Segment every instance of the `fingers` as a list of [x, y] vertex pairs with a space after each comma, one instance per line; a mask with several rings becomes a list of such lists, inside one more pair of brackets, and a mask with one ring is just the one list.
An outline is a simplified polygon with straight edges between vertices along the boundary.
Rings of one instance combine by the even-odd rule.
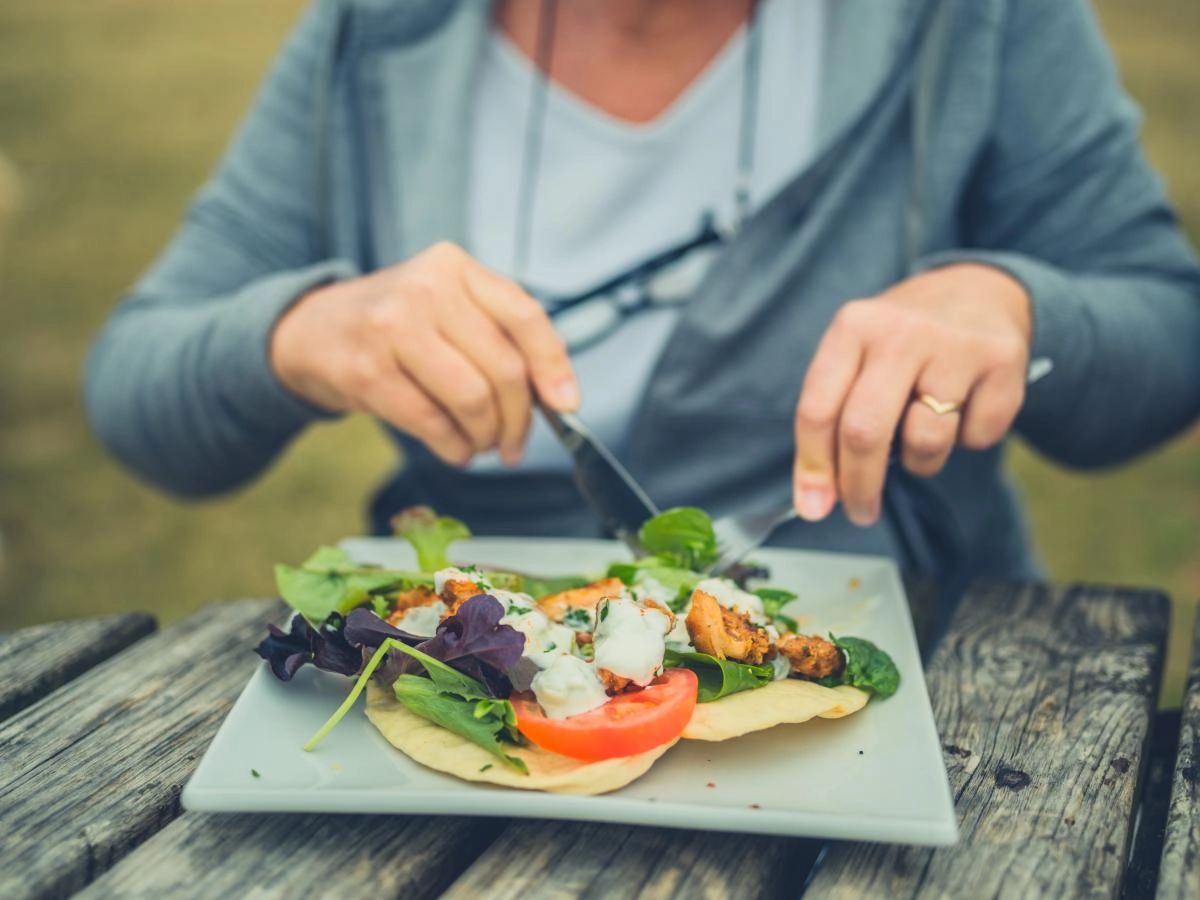
[[[963, 417], [963, 409], [972, 390], [971, 376], [972, 370], [966, 362], [953, 362], [943, 359], [931, 362], [918, 377], [904, 420], [900, 444], [900, 459], [905, 468], [921, 477], [932, 477], [943, 468], [958, 439]], [[929, 398], [928, 402], [921, 401], [922, 396]]]
[[835, 322], [820, 343], [805, 378], [797, 408], [795, 424], [796, 452], [794, 475], [794, 505], [801, 516], [810, 521], [819, 521], [831, 512], [838, 498], [837, 477], [837, 432], [843, 405], [859, 372], [863, 351], [861, 342], [852, 330], [840, 327]]
[[837, 464], [839, 492], [846, 516], [859, 526], [871, 525], [879, 518], [883, 488], [898, 424], [908, 403], [921, 360], [910, 351], [891, 345], [885, 345], [876, 352], [869, 352], [861, 373], [847, 398], [839, 424]]
[[423, 389], [397, 368], [394, 372], [378, 379], [377, 387], [364, 398], [363, 410], [391, 424], [425, 444], [431, 451], [446, 463], [456, 466], [466, 465], [474, 453], [473, 442], [459, 428], [452, 417], [432, 400]]
[[464, 285], [474, 301], [496, 322], [519, 351], [528, 369], [529, 377], [543, 400], [560, 411], [572, 411], [579, 406], [580, 394], [565, 344], [554, 328], [550, 319], [539, 303], [513, 283], [472, 260], [462, 271]]

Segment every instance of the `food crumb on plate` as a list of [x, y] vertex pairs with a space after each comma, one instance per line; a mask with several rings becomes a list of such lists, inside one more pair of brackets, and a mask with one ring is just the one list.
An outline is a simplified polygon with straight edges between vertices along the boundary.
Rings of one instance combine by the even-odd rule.
[[706, 785], [707, 788], [715, 788], [716, 786], [715, 782], [708, 782]]
[[761, 809], [761, 805], [756, 803], [751, 803], [753, 804], [749, 804], [749, 808], [752, 809]]

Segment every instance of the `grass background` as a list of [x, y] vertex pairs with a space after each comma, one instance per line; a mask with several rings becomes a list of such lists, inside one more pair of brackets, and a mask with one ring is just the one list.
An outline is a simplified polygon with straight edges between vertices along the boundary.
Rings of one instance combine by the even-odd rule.
[[[362, 530], [362, 499], [390, 464], [390, 452], [373, 426], [360, 418], [312, 429], [267, 476], [245, 492], [199, 505], [184, 505], [142, 487], [105, 456], [82, 422], [79, 389], [83, 353], [116, 298], [157, 252], [215, 160], [304, 0], [5, 0], [0, 5], [0, 147], [20, 172], [24, 199], [0, 264], [0, 631], [52, 619], [148, 608], [165, 624], [217, 598], [272, 594], [271, 564], [299, 560], [317, 544]], [[1164, 703], [1178, 705], [1200, 579], [1200, 432], [1195, 432], [1117, 472], [1085, 475], [1064, 472], [1017, 446], [1011, 464], [1026, 494], [1037, 538], [1054, 578], [1156, 586], [1174, 597], [1176, 614]], [[1200, 146], [1200, 4], [1195, 0], [1101, 0], [1097, 5], [1130, 89], [1145, 108], [1147, 152], [1165, 177], [1193, 242], [1200, 236], [1200, 171], [1193, 148]]]

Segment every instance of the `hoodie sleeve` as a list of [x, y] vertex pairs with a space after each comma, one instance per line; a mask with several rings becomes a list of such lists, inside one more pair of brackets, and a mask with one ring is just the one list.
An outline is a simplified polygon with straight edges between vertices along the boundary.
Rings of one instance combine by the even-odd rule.
[[1052, 361], [1053, 373], [1030, 390], [1015, 427], [1036, 449], [1065, 464], [1087, 468], [1120, 463], [1181, 431], [1200, 415], [1200, 270], [1168, 204], [1162, 184], [1145, 162], [1139, 144], [1138, 111], [1123, 91], [1097, 22], [1085, 0], [1010, 0], [993, 129], [963, 209], [969, 248], [939, 253], [921, 261], [922, 269], [968, 260], [993, 265], [1019, 280], [1031, 295], [1034, 324], [1032, 355]]
[[356, 275], [352, 262], [319, 257], [314, 110], [334, 29], [333, 6], [315, 2], [283, 48], [240, 129], [210, 181], [200, 191], [168, 247], [116, 309], [90, 350], [84, 375], [84, 401], [90, 424], [106, 446], [140, 476], [176, 494], [197, 497], [230, 490], [259, 473], [305, 425], [326, 415], [289, 393], [277, 380], [268, 362], [268, 342], [276, 320], [289, 306], [315, 286]]

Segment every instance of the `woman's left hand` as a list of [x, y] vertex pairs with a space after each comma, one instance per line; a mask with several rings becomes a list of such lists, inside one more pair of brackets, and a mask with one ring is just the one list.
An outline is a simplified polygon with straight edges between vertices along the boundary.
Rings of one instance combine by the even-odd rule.
[[883, 486], [898, 429], [900, 461], [910, 472], [929, 477], [941, 470], [955, 445], [980, 450], [997, 444], [1009, 430], [1024, 400], [1032, 327], [1030, 300], [1022, 285], [1000, 270], [980, 264], [957, 264], [916, 275], [873, 298], [849, 302], [839, 311], [822, 339], [806, 375], [796, 413], [795, 503], [801, 517], [813, 521], [825, 518], [840, 499], [850, 521], [866, 527], [880, 516]]

